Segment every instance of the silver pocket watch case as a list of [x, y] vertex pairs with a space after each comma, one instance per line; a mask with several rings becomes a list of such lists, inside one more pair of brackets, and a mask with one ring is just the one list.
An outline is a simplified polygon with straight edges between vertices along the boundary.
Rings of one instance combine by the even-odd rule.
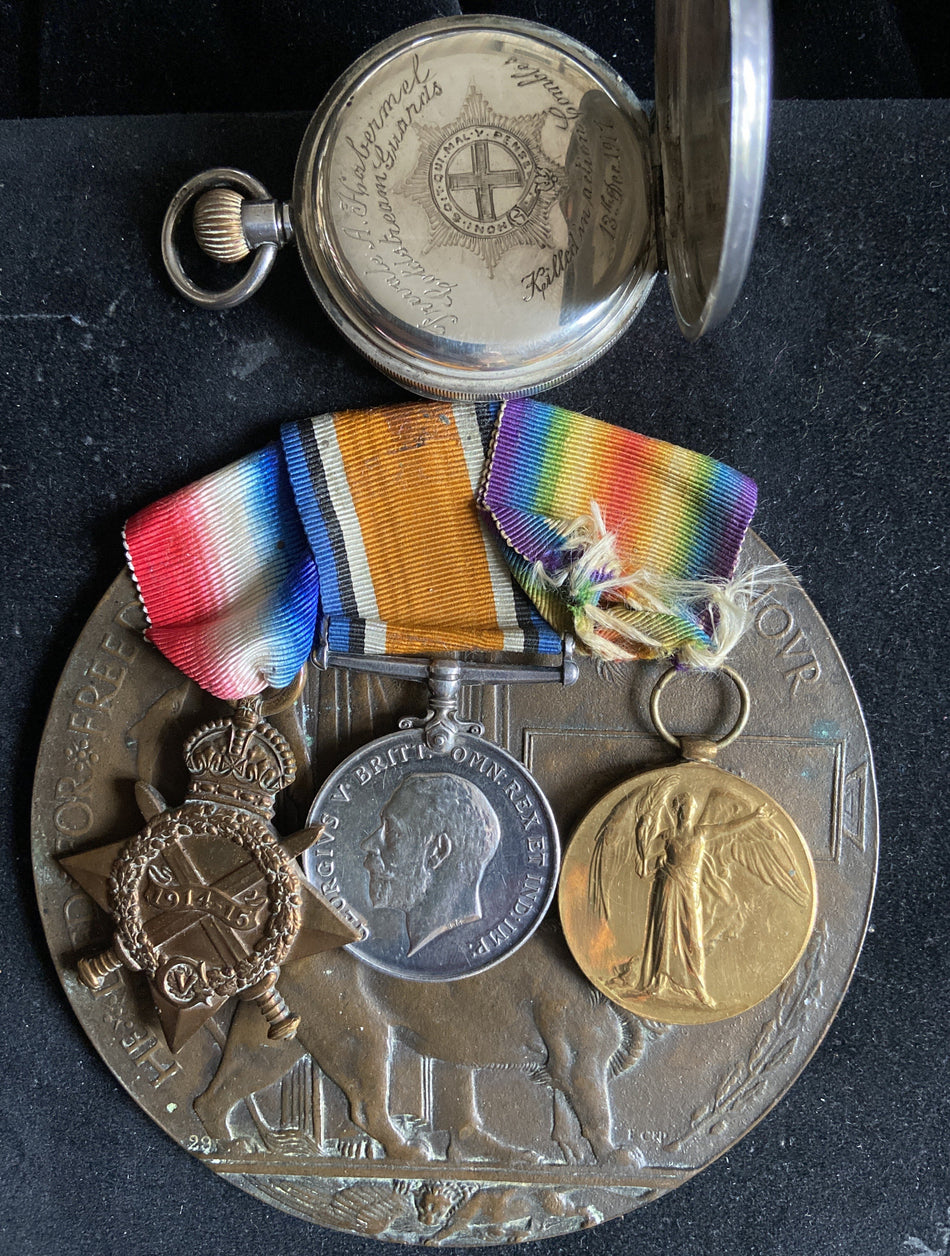
[[[414, 392], [433, 397], [500, 398], [537, 393], [583, 370], [617, 339], [639, 312], [659, 271], [666, 272], [680, 328], [692, 340], [722, 321], [738, 296], [752, 250], [764, 179], [771, 60], [769, 0], [658, 0], [656, 16], [656, 104], [651, 116], [608, 64], [576, 40], [539, 24], [491, 16], [442, 18], [403, 30], [369, 50], [332, 87], [307, 128], [298, 154], [291, 203], [276, 202], [256, 180], [238, 170], [214, 169], [189, 180], [170, 204], [162, 234], [165, 263], [178, 290], [201, 305], [220, 308], [246, 299], [266, 277], [279, 246], [293, 240], [321, 305], [339, 330], [382, 371]], [[191, 204], [198, 242], [214, 258], [251, 266], [238, 282], [221, 292], [200, 288], [185, 274], [176, 239]]]

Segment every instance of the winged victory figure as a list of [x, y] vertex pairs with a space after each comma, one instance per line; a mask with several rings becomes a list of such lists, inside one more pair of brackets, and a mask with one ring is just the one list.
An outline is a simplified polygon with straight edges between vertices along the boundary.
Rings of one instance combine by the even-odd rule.
[[741, 918], [743, 908], [731, 885], [732, 871], [739, 866], [765, 886], [774, 887], [800, 905], [808, 903], [808, 888], [795, 872], [795, 863], [774, 809], [765, 803], [748, 811], [745, 801], [713, 787], [704, 792], [687, 789], [676, 775], [666, 775], [628, 796], [611, 813], [595, 839], [588, 881], [589, 904], [609, 922], [615, 900], [628, 879], [631, 863], [636, 877], [650, 881], [644, 949], [637, 976], [634, 958], [621, 966], [610, 982], [628, 999], [658, 997], [716, 1007], [706, 985], [706, 954], [711, 938], [710, 922], [717, 900]]

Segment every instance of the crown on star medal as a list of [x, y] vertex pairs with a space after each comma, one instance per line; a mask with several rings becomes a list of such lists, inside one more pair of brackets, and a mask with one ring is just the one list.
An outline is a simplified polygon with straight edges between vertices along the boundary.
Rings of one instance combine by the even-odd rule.
[[200, 726], [183, 745], [185, 762], [192, 779], [189, 789], [190, 798], [201, 801], [214, 801], [255, 811], [269, 818], [273, 815], [276, 796], [294, 781], [296, 770], [294, 756], [286, 739], [273, 727], [261, 719], [259, 704], [253, 699], [241, 699], [229, 719], [216, 721]]

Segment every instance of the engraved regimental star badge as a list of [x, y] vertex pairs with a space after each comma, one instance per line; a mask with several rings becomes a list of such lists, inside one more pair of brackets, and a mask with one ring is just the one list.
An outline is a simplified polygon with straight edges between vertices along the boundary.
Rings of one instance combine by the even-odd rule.
[[501, 257], [512, 247], [531, 245], [541, 248], [554, 248], [548, 221], [563, 182], [564, 170], [545, 156], [540, 136], [547, 117], [544, 112], [512, 118], [498, 114], [472, 83], [459, 116], [445, 127], [417, 124], [420, 152], [417, 164], [401, 191], [426, 210], [431, 232], [428, 249], [445, 246], [461, 246], [483, 258], [491, 276]]
[[242, 699], [231, 718], [200, 726], [185, 743], [184, 756], [192, 780], [184, 804], [170, 810], [153, 787], [139, 781], [135, 793], [147, 825], [134, 838], [62, 858], [63, 868], [114, 918], [117, 928], [112, 946], [97, 957], [79, 960], [79, 979], [93, 990], [101, 987], [110, 973], [123, 966], [146, 974], [168, 1046], [175, 1053], [231, 995], [257, 1003], [269, 1024], [269, 1039], [293, 1037], [299, 1024], [275, 988], [281, 963], [354, 942], [362, 934], [325, 902], [297, 873], [293, 860], [319, 838], [320, 828], [308, 828], [281, 842], [271, 823], [277, 793], [292, 782], [297, 768], [289, 744], [261, 715], [261, 698]]

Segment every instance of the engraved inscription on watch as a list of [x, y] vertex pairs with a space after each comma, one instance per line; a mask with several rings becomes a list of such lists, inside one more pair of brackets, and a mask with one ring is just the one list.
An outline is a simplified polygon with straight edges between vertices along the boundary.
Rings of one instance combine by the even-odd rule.
[[[729, 4], [660, 5], [657, 14], [655, 112], [651, 117], [610, 65], [570, 36], [518, 18], [454, 14], [396, 32], [368, 51], [341, 76], [312, 117], [298, 153], [292, 202], [280, 203], [244, 171], [215, 167], [186, 182], [168, 205], [161, 241], [166, 268], [179, 293], [207, 308], [224, 308], [247, 299], [265, 279], [278, 249], [293, 239], [315, 293], [336, 328], [385, 373], [423, 396], [469, 398], [529, 395], [578, 373], [612, 345], [639, 312], [658, 274], [666, 271], [680, 328], [692, 340], [718, 324], [733, 306], [748, 268], [764, 180], [770, 71], [768, 0], [734, 0]], [[238, 283], [224, 289], [200, 287], [186, 273], [175, 237], [192, 202], [199, 247], [220, 262], [254, 258]]]
[[493, 31], [464, 22], [432, 30], [424, 41], [396, 41], [388, 56], [370, 62], [318, 113], [302, 146], [296, 176], [302, 255], [315, 286], [351, 317], [378, 352], [388, 353], [397, 342], [410, 357], [435, 355], [448, 371], [456, 361], [470, 369], [520, 373], [535, 362], [550, 374], [551, 353], [570, 347], [563, 369], [569, 373], [616, 335], [620, 320], [643, 300], [654, 275], [648, 133], [637, 103], [621, 81], [577, 44], [569, 55], [516, 24], [501, 43]]
[[544, 112], [512, 119], [497, 113], [472, 81], [459, 116], [442, 128], [419, 127], [420, 155], [415, 170], [400, 190], [425, 210], [430, 225], [426, 252], [436, 247], [463, 248], [481, 258], [492, 278], [499, 259], [512, 248], [531, 246], [553, 249], [555, 240], [550, 227], [552, 210], [565, 184], [565, 171], [545, 156], [542, 134], [546, 119]]

